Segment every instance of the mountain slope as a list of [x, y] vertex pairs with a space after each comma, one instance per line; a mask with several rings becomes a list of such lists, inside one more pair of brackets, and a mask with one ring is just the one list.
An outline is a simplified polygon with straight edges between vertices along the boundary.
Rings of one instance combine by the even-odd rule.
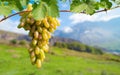
[[65, 30], [57, 30], [54, 35], [57, 36], [67, 38], [71, 38], [79, 41], [86, 44], [90, 45], [97, 46], [109, 49], [110, 50], [120, 50], [120, 45], [119, 47], [120, 41], [120, 33], [119, 35], [120, 29], [120, 18], [116, 18], [116, 19], [111, 20], [107, 22], [88, 22], [80, 23], [70, 27], [72, 29], [72, 33], [71, 31], [66, 33]]

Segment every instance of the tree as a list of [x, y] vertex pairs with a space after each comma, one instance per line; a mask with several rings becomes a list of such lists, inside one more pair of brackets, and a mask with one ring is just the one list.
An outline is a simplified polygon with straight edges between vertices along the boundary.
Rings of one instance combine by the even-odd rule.
[[17, 41], [18, 40], [14, 39], [10, 41], [10, 43], [15, 45], [16, 43], [17, 45]]
[[[14, 16], [18, 14], [21, 16], [20, 22], [21, 22], [18, 26], [18, 28], [24, 28], [25, 30], [29, 30], [29, 36], [33, 37], [32, 38], [32, 43], [31, 41], [29, 52], [30, 52], [30, 56], [32, 64], [36, 64], [39, 69], [41, 66], [41, 61], [43, 61], [45, 57], [44, 52], [48, 52], [48, 46], [49, 38], [51, 37], [50, 33], [54, 32], [54, 31], [59, 24], [58, 20], [56, 19], [59, 17], [59, 13], [61, 12], [65, 12], [82, 13], [92, 15], [95, 13], [97, 13], [109, 10], [120, 7], [119, 4], [120, 4], [120, 0], [69, 0], [70, 8], [70, 10], [59, 10], [58, 6], [58, 2], [60, 1], [65, 2], [68, 0], [0, 0], [0, 15], [2, 15], [5, 17], [0, 20], [0, 22], [1, 22], [10, 17]], [[16, 13], [11, 15], [11, 11], [16, 11]]]
[[19, 45], [23, 45], [22, 46], [27, 44], [27, 41], [25, 40], [20, 40], [19, 43]]

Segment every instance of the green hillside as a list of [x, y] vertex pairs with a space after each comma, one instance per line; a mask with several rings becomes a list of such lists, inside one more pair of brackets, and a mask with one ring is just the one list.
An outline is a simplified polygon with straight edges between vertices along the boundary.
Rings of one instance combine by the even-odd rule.
[[49, 53], [46, 54], [46, 59], [44, 63], [43, 61], [42, 67], [41, 69], [37, 69], [35, 66], [31, 65], [27, 49], [23, 47], [17, 47], [6, 45], [4, 45], [0, 44], [0, 75], [120, 75], [120, 57], [108, 54], [101, 55], [97, 55], [81, 52], [83, 53], [75, 51], [61, 48], [53, 47], [51, 48]]

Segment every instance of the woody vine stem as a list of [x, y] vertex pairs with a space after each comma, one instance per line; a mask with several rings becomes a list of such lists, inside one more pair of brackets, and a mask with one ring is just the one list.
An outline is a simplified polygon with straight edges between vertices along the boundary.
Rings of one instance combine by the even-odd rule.
[[[0, 23], [1, 22], [13, 16], [20, 14], [21, 13], [30, 12], [32, 11], [21, 11], [19, 12], [18, 12], [14, 14], [10, 15], [6, 17], [6, 15], [4, 18], [0, 19]], [[109, 10], [116, 9], [114, 8], [119, 8], [120, 6], [116, 6], [110, 9], [104, 9], [96, 11], [95, 13], [104, 12], [104, 11], [107, 12]], [[60, 10], [60, 12], [72, 12], [69, 10]], [[82, 13], [87, 14], [84, 12], [79, 12]]]

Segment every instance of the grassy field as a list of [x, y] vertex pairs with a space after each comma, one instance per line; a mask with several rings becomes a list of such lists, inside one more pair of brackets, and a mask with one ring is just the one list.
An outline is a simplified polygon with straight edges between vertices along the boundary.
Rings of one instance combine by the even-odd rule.
[[26, 48], [24, 47], [17, 47], [13, 46], [5, 45], [0, 44], [0, 75], [120, 75], [120, 62], [110, 61], [112, 60], [106, 60], [107, 58], [118, 59], [119, 59], [119, 57], [111, 55], [95, 55], [86, 53], [82, 53], [71, 50], [56, 48], [58, 47], [53, 47], [50, 49], [50, 53], [47, 53], [46, 55], [46, 59], [44, 63], [43, 61], [42, 67], [41, 69], [37, 69], [35, 66], [31, 65], [28, 52]]

